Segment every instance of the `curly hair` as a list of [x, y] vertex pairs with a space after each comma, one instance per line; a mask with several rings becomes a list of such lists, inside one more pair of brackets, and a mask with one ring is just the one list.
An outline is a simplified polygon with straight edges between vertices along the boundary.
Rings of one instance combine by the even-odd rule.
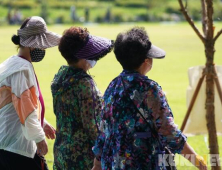
[[151, 47], [151, 42], [149, 41], [149, 37], [147, 33], [143, 27], [133, 27], [133, 28], [127, 31], [128, 32], [119, 33], [116, 39], [114, 46], [114, 52], [117, 59], [120, 63], [122, 65], [123, 69], [129, 70], [133, 70], [138, 69], [147, 57], [148, 52]]
[[79, 59], [75, 57], [75, 54], [87, 43], [88, 39], [89, 32], [88, 31], [86, 28], [76, 27], [72, 27], [64, 31], [63, 35], [60, 41], [59, 46], [58, 45], [59, 50], [64, 58], [65, 58], [68, 63], [69, 64], [73, 63], [77, 63], [79, 60]]

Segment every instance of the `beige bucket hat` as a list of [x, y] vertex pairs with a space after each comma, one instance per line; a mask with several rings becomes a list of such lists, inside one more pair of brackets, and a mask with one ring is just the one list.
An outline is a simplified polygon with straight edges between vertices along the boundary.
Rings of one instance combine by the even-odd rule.
[[32, 16], [24, 28], [18, 30], [17, 32], [20, 38], [20, 44], [25, 47], [29, 47], [36, 48], [44, 49], [56, 46], [58, 45], [61, 37], [62, 36], [58, 34], [53, 32], [48, 31], [47, 28], [46, 24], [43, 18], [42, 18], [38, 16]]

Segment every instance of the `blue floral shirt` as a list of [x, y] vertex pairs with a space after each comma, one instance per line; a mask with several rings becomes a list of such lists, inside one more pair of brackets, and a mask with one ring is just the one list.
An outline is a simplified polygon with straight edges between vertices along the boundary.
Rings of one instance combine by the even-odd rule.
[[164, 165], [158, 163], [158, 155], [162, 151], [158, 142], [151, 131], [152, 129], [158, 131], [159, 138], [163, 146], [167, 146], [173, 153], [180, 153], [186, 141], [186, 137], [182, 133], [177, 127], [174, 122], [173, 115], [164, 93], [159, 85], [154, 81], [145, 76], [142, 75], [137, 72], [129, 71], [123, 71], [120, 75], [113, 80], [108, 87], [104, 95], [104, 108], [101, 116], [100, 129], [100, 133], [97, 139], [95, 146], [93, 147], [93, 151], [97, 158], [101, 159], [102, 169], [105, 170], [144, 170], [165, 169]]

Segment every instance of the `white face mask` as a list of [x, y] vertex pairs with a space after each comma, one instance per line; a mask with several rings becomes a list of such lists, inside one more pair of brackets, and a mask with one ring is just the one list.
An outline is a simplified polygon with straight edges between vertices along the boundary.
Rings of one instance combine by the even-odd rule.
[[97, 61], [93, 60], [86, 60], [90, 65], [92, 69], [95, 65], [96, 65]]

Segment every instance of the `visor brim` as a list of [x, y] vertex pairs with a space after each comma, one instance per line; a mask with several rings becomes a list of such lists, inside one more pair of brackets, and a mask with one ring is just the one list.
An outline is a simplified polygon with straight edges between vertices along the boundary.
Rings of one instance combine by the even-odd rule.
[[153, 58], [160, 59], [165, 58], [166, 52], [160, 48], [154, 45], [151, 45], [151, 48], [147, 54], [148, 59], [149, 58]]
[[87, 43], [75, 56], [75, 57], [83, 59], [94, 60], [98, 61], [98, 60], [102, 58], [107, 54], [113, 49], [113, 46], [114, 42], [112, 40], [105, 38], [97, 36], [90, 35], [89, 37], [89, 41]]

